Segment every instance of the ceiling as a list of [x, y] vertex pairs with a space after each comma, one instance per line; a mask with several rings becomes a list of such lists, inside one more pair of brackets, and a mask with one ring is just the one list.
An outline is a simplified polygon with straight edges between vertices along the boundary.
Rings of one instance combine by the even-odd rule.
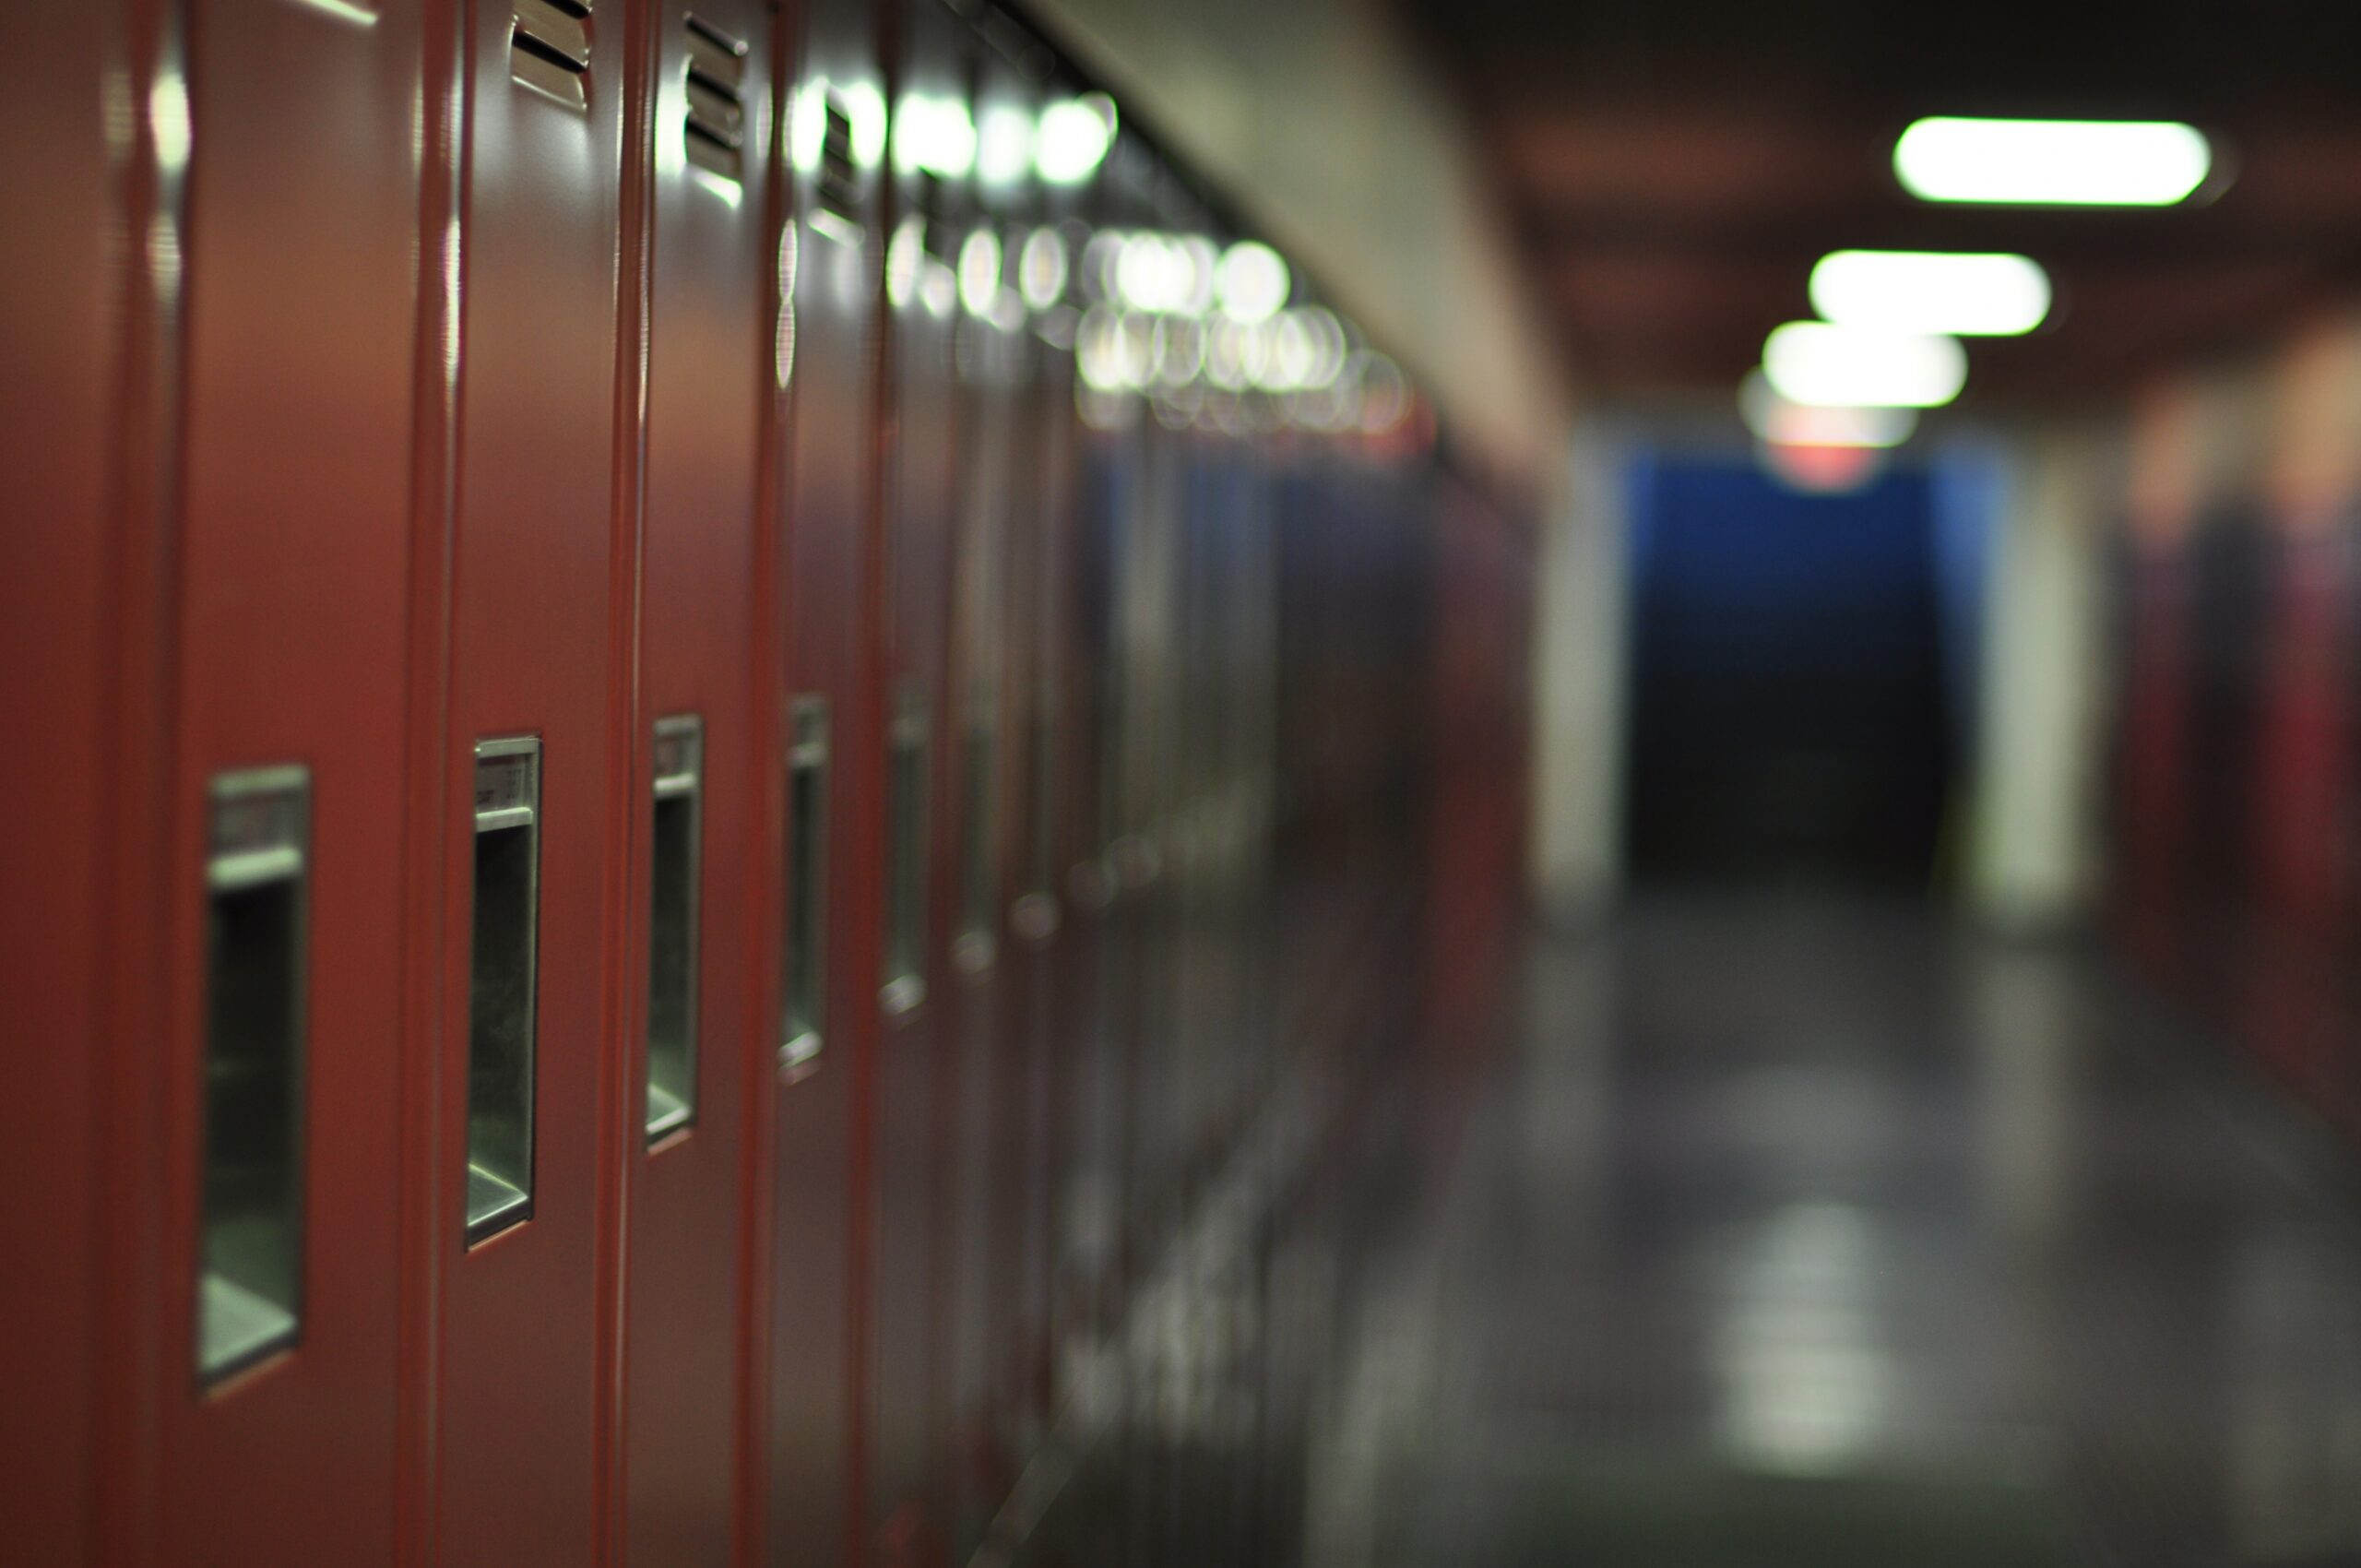
[[[2050, 325], [2026, 339], [1973, 342], [1968, 398], [1980, 405], [2104, 399], [2160, 368], [2237, 352], [2330, 300], [2361, 290], [2361, 6], [2298, 0], [2123, 6], [2055, 0], [2047, 5], [1696, 0], [1394, 0], [1441, 62], [1476, 124], [1523, 255], [1577, 383], [1613, 397], [1733, 390], [1775, 325], [1811, 315], [1805, 286], [1813, 262], [1844, 247], [2024, 251], [2049, 268], [2058, 295]], [[1904, 125], [1926, 113], [2189, 119], [2214, 137], [2221, 189], [2183, 207], [2152, 213], [1946, 208], [1915, 202], [1893, 181], [1890, 149]]]

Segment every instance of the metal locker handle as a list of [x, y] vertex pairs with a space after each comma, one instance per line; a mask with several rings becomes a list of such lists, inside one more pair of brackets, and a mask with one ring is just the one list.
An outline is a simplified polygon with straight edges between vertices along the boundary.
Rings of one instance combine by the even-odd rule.
[[819, 1057], [825, 1031], [827, 897], [829, 724], [826, 698], [811, 694], [795, 699], [790, 707], [788, 787], [786, 943], [782, 978], [783, 1025], [778, 1066], [791, 1072]]
[[533, 1144], [536, 1089], [540, 742], [534, 737], [481, 741], [475, 746], [473, 877], [471, 908], [466, 1237], [470, 1245], [531, 1217], [533, 1198]]
[[921, 1004], [925, 996], [925, 914], [927, 869], [929, 714], [925, 695], [914, 682], [900, 688], [889, 743], [886, 887], [885, 980], [881, 996], [887, 1014], [907, 1014]]
[[199, 1380], [210, 1384], [297, 1343], [302, 1312], [304, 1006], [310, 775], [302, 766], [223, 774], [212, 783], [208, 831], [204, 1115], [196, 1352]]
[[674, 716], [656, 724], [650, 873], [648, 1021], [646, 1057], [646, 1133], [650, 1143], [694, 1123], [695, 1109], [702, 720], [694, 716]]
[[1027, 779], [1031, 840], [1026, 890], [1014, 900], [1010, 912], [1011, 926], [1021, 939], [1035, 945], [1048, 942], [1060, 928], [1062, 914], [1055, 888], [1059, 736], [1054, 691], [1044, 689], [1030, 716]]
[[998, 826], [999, 791], [999, 712], [993, 689], [989, 682], [979, 682], [970, 698], [962, 758], [963, 802], [959, 859], [959, 927], [953, 943], [953, 960], [966, 975], [976, 976], [991, 971], [997, 959], [996, 922], [999, 900]]

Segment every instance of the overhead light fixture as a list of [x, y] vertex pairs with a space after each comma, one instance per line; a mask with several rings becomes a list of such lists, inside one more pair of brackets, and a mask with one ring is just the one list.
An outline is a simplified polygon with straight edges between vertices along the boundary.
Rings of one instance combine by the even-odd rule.
[[1766, 445], [1786, 446], [1888, 448], [1903, 445], [1916, 430], [1918, 417], [1914, 409], [1834, 407], [1793, 403], [1774, 390], [1761, 370], [1750, 374], [1741, 386], [1738, 399], [1741, 414], [1750, 431]]
[[1824, 322], [1793, 322], [1776, 328], [1765, 341], [1762, 368], [1772, 389], [1790, 402], [1813, 406], [1859, 409], [1937, 407], [1955, 399], [1965, 383], [1965, 355], [1957, 341], [1948, 337], [1845, 327]]
[[1024, 179], [1033, 167], [1035, 125], [1031, 115], [1017, 106], [1001, 103], [984, 111], [977, 125], [976, 172], [982, 184], [996, 187], [1009, 185]]
[[1289, 268], [1275, 249], [1259, 242], [1244, 241], [1231, 244], [1221, 255], [1215, 273], [1216, 292], [1224, 314], [1242, 322], [1258, 322], [1273, 316], [1287, 303], [1292, 286]]
[[1117, 111], [1112, 100], [1098, 92], [1049, 104], [1040, 114], [1034, 144], [1036, 173], [1051, 185], [1075, 185], [1087, 179], [1102, 161], [1112, 144], [1117, 127]]
[[2183, 202], [2204, 184], [2212, 169], [2212, 150], [2205, 136], [2189, 125], [2171, 122], [2095, 122], [1932, 117], [1919, 120], [1904, 130], [1893, 151], [1894, 171], [1905, 189], [1922, 200], [1938, 202], [2106, 207], [2162, 207]]
[[1131, 233], [1123, 239], [1113, 266], [1114, 291], [1133, 308], [1152, 313], [1203, 315], [1210, 306], [1214, 291], [1215, 253], [1211, 243], [1197, 236], [1173, 235], [1144, 231]]
[[1884, 471], [1883, 454], [1877, 449], [1857, 446], [1799, 445], [1762, 442], [1757, 448], [1758, 462], [1781, 486], [1802, 494], [1820, 496], [1850, 494], [1866, 488]]
[[2012, 254], [1964, 254], [1847, 250], [1829, 254], [1813, 268], [1809, 282], [1810, 302], [1824, 320], [1842, 326], [1959, 336], [2015, 336], [2028, 332], [2047, 318], [2052, 296], [2047, 274], [2031, 258]]
[[948, 179], [963, 179], [974, 166], [979, 137], [967, 107], [957, 100], [911, 93], [905, 97], [891, 130], [895, 167], [904, 174], [922, 171]]

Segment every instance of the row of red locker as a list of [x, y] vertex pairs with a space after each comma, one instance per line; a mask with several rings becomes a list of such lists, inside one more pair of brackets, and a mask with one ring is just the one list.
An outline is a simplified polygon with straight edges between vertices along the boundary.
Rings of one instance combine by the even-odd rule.
[[[25, 752], [6, 790], [5, 1029], [22, 1113], [0, 1197], [10, 1551], [24, 1562], [881, 1562], [960, 1560], [998, 1529], [1027, 1459], [1169, 1407], [1175, 1365], [1131, 1353], [1149, 1285], [1213, 1193], [1313, 1191], [1264, 1157], [1283, 1144], [1311, 1163], [1376, 1052], [1448, 997], [1478, 1005], [1513, 881], [1521, 539], [1506, 516], [1447, 472], [1389, 370], [1295, 283], [1228, 352], [1202, 293], [1227, 233], [1198, 191], [1015, 19], [978, 6], [679, 0], [136, 0], [23, 18], [6, 54], [0, 150], [20, 220], [1, 237], [8, 721]], [[1260, 1461], [1307, 1369], [1236, 1345], [1192, 1386], [1240, 1385]]]
[[2356, 748], [2353, 640], [2361, 624], [2361, 573], [2349, 500], [2329, 497], [2309, 505], [2246, 493], [2220, 499], [2177, 528], [2138, 527], [2125, 538], [2115, 582], [2120, 694], [2112, 748], [2116, 914], [2132, 956], [2159, 983], [2243, 1044], [2263, 1069], [2348, 1136], [2361, 1136], [2361, 1051], [2354, 1043], [2361, 1005], [2350, 959], [2361, 923], [2361, 748]]

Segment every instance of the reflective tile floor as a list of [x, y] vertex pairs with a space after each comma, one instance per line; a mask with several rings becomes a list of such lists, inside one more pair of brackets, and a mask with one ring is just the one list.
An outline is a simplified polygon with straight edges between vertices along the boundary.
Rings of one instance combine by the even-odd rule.
[[2351, 1161], [2104, 965], [2072, 951], [1973, 941], [1908, 906], [1768, 894], [1645, 899], [1608, 935], [1535, 939], [1521, 979], [1520, 1014], [1421, 1202], [1376, 1267], [1312, 1467], [1307, 1559], [1320, 1566], [1608, 1563], [1619, 1568], [2361, 1562], [2361, 1248]]

